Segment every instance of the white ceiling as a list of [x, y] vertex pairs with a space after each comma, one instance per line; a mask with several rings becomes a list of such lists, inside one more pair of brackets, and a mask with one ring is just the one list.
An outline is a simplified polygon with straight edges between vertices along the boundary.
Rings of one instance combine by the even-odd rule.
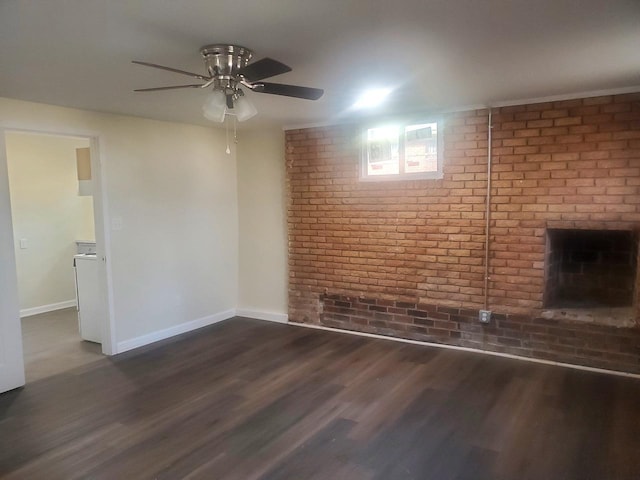
[[324, 98], [315, 102], [249, 92], [260, 113], [246, 126], [287, 125], [341, 122], [355, 114], [348, 109], [358, 91], [368, 87], [395, 87], [393, 96], [381, 112], [426, 111], [592, 91], [624, 88], [640, 85], [640, 0], [283, 0], [1, 0], [0, 7], [0, 96], [101, 111], [207, 125], [200, 112], [206, 91], [194, 89], [135, 94], [132, 89], [190, 83], [190, 78], [129, 63], [134, 59], [205, 73], [198, 48], [211, 43], [236, 43], [254, 50], [254, 60], [267, 56], [290, 65], [294, 71], [268, 80], [324, 88]]

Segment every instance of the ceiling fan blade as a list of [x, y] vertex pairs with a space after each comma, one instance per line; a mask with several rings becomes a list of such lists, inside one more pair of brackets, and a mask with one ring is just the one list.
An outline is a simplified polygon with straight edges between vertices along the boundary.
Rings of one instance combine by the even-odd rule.
[[207, 85], [205, 84], [192, 84], [190, 85], [168, 86], [164, 87], [160, 87], [140, 89], [135, 89], [134, 92], [141, 92], [156, 91], [176, 89], [189, 88], [201, 88]]
[[187, 75], [197, 79], [206, 80], [210, 80], [211, 77], [202, 75], [195, 73], [177, 69], [156, 64], [134, 60], [132, 63], [147, 66], [164, 70], [176, 73]]
[[291, 67], [270, 58], [263, 58], [244, 67], [238, 70], [237, 74], [243, 76], [248, 82], [253, 82], [291, 71]]
[[279, 95], [299, 98], [311, 100], [318, 100], [323, 94], [325, 90], [314, 88], [283, 84], [261, 82], [253, 86], [253, 91], [263, 93]]

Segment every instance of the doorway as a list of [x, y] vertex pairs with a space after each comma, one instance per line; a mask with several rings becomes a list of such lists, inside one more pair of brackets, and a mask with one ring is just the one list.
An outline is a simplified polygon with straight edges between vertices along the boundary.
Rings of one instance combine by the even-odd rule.
[[[96, 176], [91, 175], [91, 166], [97, 164], [92, 158], [92, 140], [88, 137], [7, 130], [4, 135], [13, 232], [13, 238], [26, 379], [27, 383], [70, 370], [102, 358], [101, 333], [109, 331], [105, 284], [100, 277], [104, 270], [96, 250], [103, 250], [96, 220], [104, 218], [100, 211], [101, 202], [94, 202]], [[85, 308], [79, 313], [78, 305], [83, 303], [79, 293], [88, 288], [78, 285], [77, 265], [91, 265], [91, 289], [98, 294], [91, 313]], [[88, 337], [86, 323], [90, 317], [92, 329], [99, 332]]]

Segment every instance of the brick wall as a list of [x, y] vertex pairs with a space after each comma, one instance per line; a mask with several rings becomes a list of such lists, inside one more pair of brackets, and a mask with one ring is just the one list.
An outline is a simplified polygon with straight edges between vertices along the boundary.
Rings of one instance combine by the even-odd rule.
[[[473, 343], [473, 347], [495, 350], [521, 348], [515, 354], [535, 356], [544, 351], [572, 362], [595, 365], [615, 360], [621, 369], [640, 370], [640, 347], [636, 330], [597, 326], [602, 342], [575, 338], [583, 324], [566, 322], [546, 328], [575, 333], [524, 332], [524, 328], [543, 327], [540, 317], [544, 286], [546, 228], [573, 228], [623, 230], [640, 228], [640, 93], [498, 108], [493, 110], [489, 308], [498, 315], [492, 326], [482, 328], [477, 322], [407, 314], [390, 309], [413, 310], [460, 317], [460, 312], [475, 312], [483, 306], [488, 111], [481, 110], [452, 114], [445, 117], [444, 142], [444, 177], [438, 180], [375, 182], [358, 182], [360, 127], [344, 126], [286, 131], [289, 249], [289, 316], [292, 321], [317, 323], [353, 329], [455, 344]], [[334, 302], [352, 303], [354, 298], [379, 308], [359, 310], [359, 315], [347, 315], [331, 309], [349, 307]], [[505, 330], [499, 322], [519, 321], [521, 339], [497, 341]], [[574, 338], [563, 354], [562, 339]], [[635, 339], [631, 345], [611, 338]], [[435, 321], [448, 321], [441, 332]], [[420, 324], [421, 319], [429, 319], [434, 325]], [[578, 355], [577, 348], [593, 352]]]

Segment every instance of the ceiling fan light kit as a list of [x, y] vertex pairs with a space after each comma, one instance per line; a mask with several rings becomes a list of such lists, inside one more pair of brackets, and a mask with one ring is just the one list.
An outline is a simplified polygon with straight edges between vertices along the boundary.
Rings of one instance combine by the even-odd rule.
[[140, 89], [134, 91], [143, 92], [187, 88], [212, 88], [212, 92], [207, 98], [203, 106], [203, 115], [209, 120], [215, 122], [224, 122], [226, 115], [235, 115], [237, 121], [245, 121], [257, 114], [256, 108], [245, 95], [241, 86], [257, 93], [264, 93], [313, 100], [320, 98], [325, 93], [321, 89], [274, 83], [262, 82], [263, 79], [291, 71], [291, 67], [267, 57], [249, 64], [253, 54], [251, 50], [237, 45], [216, 44], [204, 46], [200, 50], [208, 74], [204, 75], [146, 62], [132, 61], [134, 63], [185, 75], [201, 81], [203, 83]]
[[239, 122], [242, 122], [251, 118], [257, 114], [257, 110], [253, 103], [248, 100], [245, 95], [241, 95], [235, 102], [234, 110], [236, 117]]
[[223, 122], [227, 112], [225, 96], [223, 92], [218, 90], [219, 91], [213, 91], [206, 99], [202, 108], [204, 117], [209, 120], [215, 122]]

